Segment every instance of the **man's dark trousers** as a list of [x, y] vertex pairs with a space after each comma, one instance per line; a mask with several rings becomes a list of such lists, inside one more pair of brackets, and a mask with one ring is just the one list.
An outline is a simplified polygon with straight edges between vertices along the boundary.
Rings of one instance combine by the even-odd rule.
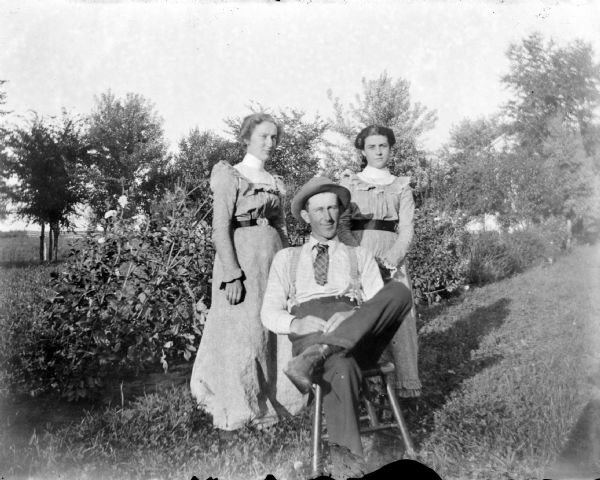
[[[325, 413], [330, 443], [347, 447], [353, 453], [362, 457], [363, 453], [359, 430], [358, 415], [359, 394], [362, 380], [361, 369], [374, 364], [379, 358], [412, 306], [412, 298], [409, 290], [399, 282], [389, 282], [372, 298], [364, 303], [331, 333], [316, 333], [300, 336], [291, 334], [293, 354], [297, 355], [313, 344], [324, 344], [341, 347], [344, 349], [327, 358], [324, 364], [322, 373], [316, 379], [323, 388], [323, 408]], [[300, 318], [310, 314], [328, 320], [333, 313], [352, 310], [353, 304], [346, 298], [327, 297], [308, 301], [294, 307], [291, 313]]]

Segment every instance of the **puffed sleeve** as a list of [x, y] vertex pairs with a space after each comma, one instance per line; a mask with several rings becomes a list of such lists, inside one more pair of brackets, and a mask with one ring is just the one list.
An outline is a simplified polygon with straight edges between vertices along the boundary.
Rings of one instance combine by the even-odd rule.
[[[350, 246], [358, 246], [359, 243], [352, 233], [351, 228], [351, 205], [340, 215], [338, 226], [338, 236], [341, 242]], [[353, 174], [351, 171], [347, 170], [342, 173], [339, 184], [347, 188], [352, 193], [351, 179]]]
[[280, 199], [277, 217], [274, 222], [274, 227], [278, 232], [280, 236], [282, 242], [283, 248], [289, 247], [289, 240], [285, 218], [284, 203], [286, 192], [286, 188], [282, 178], [279, 176], [273, 175], [277, 189], [279, 192], [279, 197]]
[[403, 261], [410, 247], [414, 234], [413, 220], [414, 218], [414, 202], [412, 190], [409, 185], [410, 180], [409, 177], [399, 177], [398, 181], [399, 187], [398, 232], [398, 237], [392, 248], [381, 258], [385, 262], [386, 266], [395, 267]]
[[212, 238], [217, 253], [223, 265], [223, 275], [222, 282], [227, 283], [242, 277], [242, 271], [239, 265], [232, 238], [232, 222], [235, 212], [235, 206], [238, 193], [238, 179], [230, 165], [220, 160], [214, 167], [211, 174], [210, 185], [213, 195], [213, 229]]

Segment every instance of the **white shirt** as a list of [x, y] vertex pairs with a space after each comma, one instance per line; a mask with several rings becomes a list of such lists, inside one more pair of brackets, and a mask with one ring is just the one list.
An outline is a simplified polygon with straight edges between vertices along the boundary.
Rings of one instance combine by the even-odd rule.
[[[316, 255], [316, 251], [313, 247], [319, 242], [311, 235], [310, 240], [303, 245], [298, 261], [296, 276], [296, 303], [302, 303], [312, 299], [333, 296], [345, 295], [350, 284], [350, 261], [348, 248], [336, 238], [327, 242], [329, 255], [328, 280], [325, 285], [318, 285], [314, 277], [313, 260]], [[288, 248], [279, 251], [274, 258], [270, 271], [261, 311], [262, 324], [268, 329], [278, 334], [289, 334], [291, 321], [295, 318], [288, 310], [288, 302], [290, 290], [290, 268], [295, 248]], [[372, 298], [384, 285], [377, 265], [373, 257], [367, 250], [356, 246], [356, 252], [360, 284], [364, 301]]]
[[274, 179], [271, 174], [264, 169], [264, 162], [253, 155], [249, 153], [247, 153], [241, 162], [235, 165], [234, 168], [240, 172], [245, 177], [253, 183], [269, 184], [274, 185], [275, 183]]

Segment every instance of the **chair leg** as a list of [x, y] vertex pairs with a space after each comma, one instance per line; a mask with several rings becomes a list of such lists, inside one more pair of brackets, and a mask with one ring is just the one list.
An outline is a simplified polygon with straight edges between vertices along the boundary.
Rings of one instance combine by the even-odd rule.
[[370, 391], [368, 386], [366, 378], [363, 386], [363, 390], [364, 400], [367, 412], [371, 426], [375, 427], [379, 425], [379, 422], [375, 406], [369, 397]]
[[314, 383], [313, 388], [315, 395], [315, 404], [313, 425], [312, 452], [312, 475], [319, 476], [321, 472], [321, 452], [322, 416], [322, 402], [323, 398], [322, 388], [318, 385]]
[[398, 400], [392, 386], [386, 382], [386, 389], [389, 400], [392, 407], [393, 414], [396, 421], [400, 430], [402, 438], [406, 447], [406, 451], [409, 456], [414, 456], [415, 453], [413, 444], [409, 434], [407, 425], [402, 413], [400, 407]]

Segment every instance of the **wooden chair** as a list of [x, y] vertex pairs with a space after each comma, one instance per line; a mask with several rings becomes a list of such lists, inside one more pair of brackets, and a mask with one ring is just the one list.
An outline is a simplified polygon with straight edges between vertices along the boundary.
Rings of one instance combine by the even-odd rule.
[[[405, 446], [408, 456], [414, 456], [414, 447], [396, 394], [388, 379], [395, 374], [395, 367], [392, 362], [388, 362], [371, 369], [363, 370], [363, 387], [360, 395], [366, 408], [367, 415], [361, 416], [360, 421], [368, 420], [369, 425], [361, 428], [360, 432], [366, 434], [387, 430], [398, 431]], [[311, 464], [312, 474], [318, 477], [321, 473], [322, 441], [327, 438], [322, 432], [322, 408], [323, 394], [322, 389], [318, 384], [313, 384], [314, 402], [314, 414], [312, 434], [312, 460]], [[367, 380], [374, 377], [379, 377], [383, 384], [392, 414], [393, 421], [385, 423], [380, 422], [376, 406], [372, 400], [372, 395]]]

